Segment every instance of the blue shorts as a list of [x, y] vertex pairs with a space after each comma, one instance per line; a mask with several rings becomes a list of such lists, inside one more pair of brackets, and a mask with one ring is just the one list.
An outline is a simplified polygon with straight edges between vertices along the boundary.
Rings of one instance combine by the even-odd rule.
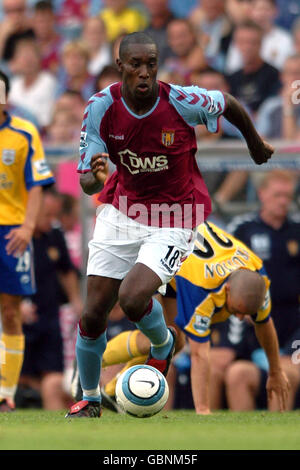
[[34, 275], [33, 252], [32, 244], [29, 244], [22, 256], [16, 257], [12, 255], [7, 255], [6, 248], [8, 241], [5, 237], [10, 231], [10, 230], [19, 226], [0, 226], [0, 292], [15, 295], [31, 295], [35, 293], [35, 280]]

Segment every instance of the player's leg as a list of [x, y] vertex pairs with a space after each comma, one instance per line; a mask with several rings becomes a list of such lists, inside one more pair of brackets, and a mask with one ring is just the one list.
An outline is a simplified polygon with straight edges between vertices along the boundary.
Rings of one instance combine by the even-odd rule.
[[24, 347], [25, 341], [22, 329], [22, 324], [20, 304], [22, 296], [28, 296], [34, 293], [34, 276], [32, 250], [31, 244], [27, 247], [22, 256], [15, 257], [7, 254], [6, 249], [7, 241], [6, 236], [14, 226], [2, 226], [0, 229], [0, 305], [2, 329], [2, 335], [0, 338], [0, 346], [3, 354], [0, 354], [0, 364], [1, 368], [0, 377], [0, 400], [4, 400], [0, 409], [7, 410], [6, 404], [9, 404], [8, 409], [14, 406], [14, 397], [22, 366], [24, 355]]
[[[76, 345], [76, 357], [83, 397], [84, 402], [92, 403], [96, 411], [101, 401], [100, 387], [99, 384], [100, 378], [102, 357], [106, 347], [106, 331], [108, 314], [115, 304], [117, 299], [120, 282], [119, 280], [98, 276], [88, 276], [87, 285], [87, 296], [84, 311], [79, 323]], [[80, 414], [74, 412], [76, 405], [67, 416], [73, 416], [90, 415], [85, 413], [84, 409]]]
[[[103, 367], [107, 367], [111, 365], [125, 363], [134, 358], [149, 354], [150, 342], [148, 338], [139, 330], [131, 330], [129, 331], [124, 331], [110, 340], [107, 344], [107, 347], [103, 356], [103, 361], [102, 363]], [[158, 294], [155, 296], [162, 306], [166, 322], [168, 326], [172, 326], [177, 329], [177, 333], [175, 349], [175, 353], [182, 349], [185, 343], [185, 337], [182, 331], [177, 326], [174, 320], [177, 314], [176, 299]]]
[[[0, 410], [8, 411], [9, 407], [13, 408], [14, 406], [14, 398], [21, 370], [23, 362], [24, 352], [24, 344], [25, 344], [21, 320], [20, 307], [21, 297], [8, 294], [0, 294], [0, 305], [2, 329], [2, 334], [0, 342], [2, 352], [1, 357], [2, 360], [0, 378], [0, 402], [3, 406], [0, 405]], [[5, 405], [6, 405], [5, 400], [9, 405], [8, 409]]]
[[164, 318], [162, 306], [154, 296], [155, 293], [162, 283], [161, 278], [149, 267], [141, 263], [137, 263], [127, 275], [120, 286], [119, 295], [120, 306], [130, 320], [134, 322], [139, 330], [149, 339], [151, 343], [150, 352], [152, 364], [157, 367], [165, 374], [167, 373], [171, 356], [173, 352], [175, 344], [175, 335], [167, 326]]
[[150, 346], [150, 341], [140, 330], [136, 329], [137, 330], [132, 330], [124, 331], [114, 337], [107, 343], [107, 347], [103, 356], [103, 361], [102, 363], [103, 367], [108, 367], [115, 364], [121, 364], [125, 363], [129, 361], [133, 358], [139, 357], [148, 354]]
[[225, 379], [226, 395], [229, 409], [233, 411], [250, 411], [256, 409], [256, 398], [260, 388], [261, 374], [259, 369], [255, 364], [250, 361], [243, 360], [239, 360], [230, 365], [226, 372]]
[[[128, 369], [133, 366], [140, 364], [144, 364], [147, 358], [147, 354], [142, 356], [135, 357], [128, 361], [122, 369], [108, 382], [101, 388], [102, 403], [104, 407], [118, 413], [123, 413], [123, 412], [118, 405], [116, 401], [115, 392], [116, 384], [119, 376]], [[148, 349], [148, 351], [150, 347], [150, 343]]]

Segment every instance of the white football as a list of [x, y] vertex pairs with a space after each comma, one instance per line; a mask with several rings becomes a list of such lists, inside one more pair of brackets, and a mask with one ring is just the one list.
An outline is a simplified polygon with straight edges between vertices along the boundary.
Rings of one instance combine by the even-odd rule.
[[116, 384], [116, 400], [120, 407], [127, 413], [135, 417], [143, 418], [152, 416], [158, 413], [166, 404], [169, 394], [169, 390], [167, 382], [163, 374], [154, 367], [142, 364], [144, 365], [140, 365], [132, 366], [120, 375]]

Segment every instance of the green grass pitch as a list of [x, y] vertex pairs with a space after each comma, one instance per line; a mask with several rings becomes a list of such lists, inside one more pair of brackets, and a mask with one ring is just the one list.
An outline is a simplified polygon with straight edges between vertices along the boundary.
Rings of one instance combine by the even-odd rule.
[[300, 450], [300, 411], [285, 413], [270, 413], [266, 411], [260, 411], [245, 413], [216, 412], [210, 416], [197, 416], [192, 410], [164, 411], [153, 417], [144, 419], [139, 419], [128, 416], [115, 414], [105, 410], [101, 419], [86, 419], [68, 420], [64, 419], [64, 412], [52, 412], [41, 410], [18, 410], [13, 413], [0, 413], [0, 450], [184, 450]]

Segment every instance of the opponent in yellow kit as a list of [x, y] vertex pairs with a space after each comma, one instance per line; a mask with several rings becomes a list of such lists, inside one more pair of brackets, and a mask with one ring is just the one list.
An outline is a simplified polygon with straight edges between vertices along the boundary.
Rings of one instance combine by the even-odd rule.
[[[170, 283], [171, 287], [176, 291], [178, 313], [175, 322], [185, 333], [189, 337], [196, 341], [205, 342], [210, 339], [210, 325], [219, 322], [226, 321], [232, 313], [228, 309], [227, 301], [228, 277], [235, 271], [242, 268], [257, 272], [261, 275], [265, 283], [265, 301], [252, 316], [255, 323], [266, 322], [269, 318], [271, 307], [271, 302], [269, 290], [270, 281], [264, 268], [262, 260], [245, 245], [240, 241], [210, 222], [204, 222], [198, 229], [194, 251], [183, 264], [176, 276]], [[248, 289], [245, 284], [244, 289]]]
[[[23, 361], [24, 342], [19, 307], [21, 296], [34, 293], [35, 287], [34, 282], [31, 243], [31, 239], [40, 207], [42, 192], [42, 186], [53, 184], [54, 180], [53, 175], [46, 162], [42, 144], [37, 129], [29, 122], [14, 116], [10, 116], [5, 110], [5, 105], [2, 98], [0, 104], [0, 303], [2, 330], [0, 345], [0, 411], [10, 411], [14, 405], [13, 400]], [[1, 89], [8, 94], [9, 82], [5, 74], [0, 72]]]

